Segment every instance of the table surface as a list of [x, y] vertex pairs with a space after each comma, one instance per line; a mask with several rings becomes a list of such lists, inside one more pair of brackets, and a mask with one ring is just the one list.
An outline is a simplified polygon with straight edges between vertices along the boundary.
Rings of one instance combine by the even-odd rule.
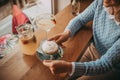
[[[65, 79], [66, 75], [66, 73], [61, 74], [57, 75], [52, 75], [49, 69], [42, 64], [42, 61], [41, 61], [36, 57], [35, 52], [41, 41], [44, 38], [45, 32], [39, 29], [35, 31], [36, 40], [37, 41], [32, 43], [24, 45], [19, 42], [17, 46], [16, 44], [16, 47], [10, 51], [10, 54], [7, 54], [4, 58], [0, 60], [0, 80], [49, 80], [61, 80]], [[92, 25], [88, 24], [87, 27], [82, 28], [74, 37], [72, 37], [62, 45], [66, 46], [63, 48], [64, 54], [62, 60], [71, 61], [77, 61], [82, 55], [88, 44], [88, 43], [92, 37], [92, 31], [90, 26]], [[57, 22], [54, 28], [50, 31], [48, 36], [50, 37], [56, 34], [63, 32], [63, 31], [70, 20], [74, 17], [71, 13], [71, 7], [69, 6], [67, 7], [56, 15], [56, 20]], [[32, 55], [24, 55], [24, 53], [28, 53]]]

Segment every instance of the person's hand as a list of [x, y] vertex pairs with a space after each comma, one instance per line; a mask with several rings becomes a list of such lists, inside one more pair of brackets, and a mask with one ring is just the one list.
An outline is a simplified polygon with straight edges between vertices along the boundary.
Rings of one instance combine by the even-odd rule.
[[56, 74], [68, 72], [69, 73], [73, 72], [72, 71], [72, 63], [71, 62], [67, 62], [62, 60], [44, 60], [43, 63], [45, 66], [49, 67], [50, 70], [52, 74]]
[[52, 41], [50, 40], [54, 40], [57, 44], [62, 46], [62, 43], [66, 41], [67, 41], [70, 36], [70, 32], [71, 31], [67, 30], [65, 32], [58, 34], [48, 39], [48, 40]]

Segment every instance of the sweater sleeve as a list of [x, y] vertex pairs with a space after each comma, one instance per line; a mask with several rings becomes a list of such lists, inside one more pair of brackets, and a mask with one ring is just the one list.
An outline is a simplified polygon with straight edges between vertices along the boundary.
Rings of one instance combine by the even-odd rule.
[[91, 5], [87, 8], [81, 13], [70, 21], [66, 27], [65, 30], [70, 30], [71, 31], [71, 35], [72, 37], [75, 33], [77, 31], [86, 23], [91, 20], [93, 20], [95, 12], [95, 10], [97, 6], [99, 0], [95, 0], [90, 4]]
[[75, 73], [74, 71], [73, 76], [89, 75], [93, 75], [102, 74], [108, 72], [108, 71], [116, 69], [117, 67], [120, 63], [120, 39], [118, 39], [113, 45], [113, 46], [109, 48], [105, 54], [99, 59], [95, 61], [85, 62], [83, 63], [79, 62], [75, 62]]

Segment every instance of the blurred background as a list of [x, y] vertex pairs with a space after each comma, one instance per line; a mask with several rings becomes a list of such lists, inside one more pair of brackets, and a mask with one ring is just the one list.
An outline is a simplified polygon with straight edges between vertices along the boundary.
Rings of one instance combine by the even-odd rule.
[[11, 30], [12, 22], [12, 8], [13, 4], [15, 4], [26, 14], [28, 14], [26, 15], [32, 18], [34, 17], [39, 13], [49, 13], [56, 14], [68, 5], [69, 5], [71, 1], [69, 0], [0, 0], [0, 36], [5, 35], [3, 34], [11, 33], [12, 29]]

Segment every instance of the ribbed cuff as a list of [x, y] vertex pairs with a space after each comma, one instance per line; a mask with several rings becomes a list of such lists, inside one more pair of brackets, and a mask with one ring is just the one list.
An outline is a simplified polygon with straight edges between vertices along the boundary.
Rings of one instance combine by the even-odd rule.
[[80, 77], [85, 74], [86, 69], [85, 64], [84, 64], [80, 62], [74, 62], [75, 69], [74, 67], [75, 71], [74, 69], [73, 74], [71, 73], [73, 75], [70, 76], [69, 74], [70, 78], [67, 80], [75, 80], [79, 77]]
[[85, 64], [84, 64], [80, 62], [76, 62], [74, 63], [75, 65], [75, 71], [73, 75], [76, 76], [81, 76], [85, 74], [86, 70]]
[[68, 75], [71, 76], [72, 76], [75, 71], [75, 64], [76, 63], [72, 62], [72, 72]]

